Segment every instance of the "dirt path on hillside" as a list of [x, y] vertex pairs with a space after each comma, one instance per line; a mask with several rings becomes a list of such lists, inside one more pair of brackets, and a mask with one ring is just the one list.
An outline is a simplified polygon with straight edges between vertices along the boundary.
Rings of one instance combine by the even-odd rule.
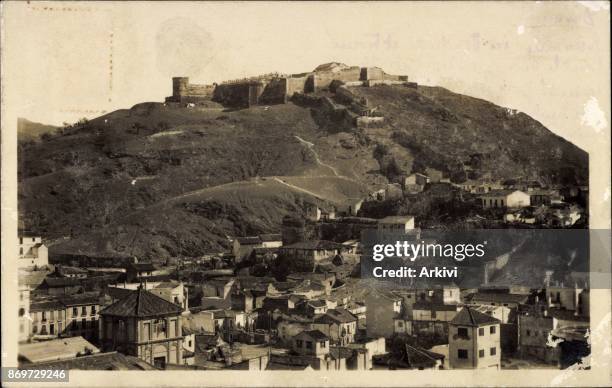
[[313, 196], [318, 199], [322, 199], [320, 195], [311, 191], [308, 190], [292, 184], [285, 181], [279, 178], [275, 177], [271, 178], [279, 183], [287, 186], [295, 190], [297, 190], [308, 194]]
[[316, 162], [320, 165], [328, 168], [332, 171], [335, 176], [341, 176], [334, 167], [321, 161], [321, 160], [318, 153], [317, 152], [314, 148], [314, 143], [309, 142], [296, 135], [294, 135], [295, 138], [310, 149], [314, 155], [315, 157]]

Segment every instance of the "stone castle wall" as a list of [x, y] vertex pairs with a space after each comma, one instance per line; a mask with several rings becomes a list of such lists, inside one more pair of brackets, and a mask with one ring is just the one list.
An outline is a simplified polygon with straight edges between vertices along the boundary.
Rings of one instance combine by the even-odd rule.
[[[188, 77], [173, 77], [173, 95], [166, 98], [166, 102], [195, 103], [212, 100], [228, 106], [239, 107], [248, 107], [259, 104], [266, 104], [287, 103], [294, 94], [303, 94], [332, 89], [332, 82], [335, 81], [349, 85], [365, 84], [372, 86], [382, 83], [391, 84], [407, 82], [408, 76], [399, 76], [386, 74], [383, 70], [377, 67], [358, 67], [354, 66], [338, 71], [320, 71], [289, 76], [283, 76], [275, 73], [260, 77], [233, 82], [209, 85], [191, 84]], [[345, 92], [341, 89], [340, 94]]]

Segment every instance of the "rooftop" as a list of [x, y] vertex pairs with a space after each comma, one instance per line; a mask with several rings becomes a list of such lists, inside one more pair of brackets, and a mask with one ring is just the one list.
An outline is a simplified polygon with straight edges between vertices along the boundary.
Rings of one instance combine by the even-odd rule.
[[181, 307], [149, 292], [141, 288], [135, 292], [131, 293], [124, 298], [116, 302], [100, 311], [101, 315], [143, 318], [148, 317], [174, 315], [179, 315], [183, 311]]
[[261, 240], [261, 241], [265, 242], [282, 241], [282, 237], [281, 234], [262, 234], [258, 236]]
[[322, 332], [318, 330], [305, 330], [296, 335], [299, 336], [305, 335], [308, 336], [313, 339], [319, 341], [329, 340], [330, 339], [327, 335]]
[[87, 356], [77, 357], [69, 359], [37, 363], [27, 365], [27, 369], [53, 369], [92, 370], [156, 370], [156, 368], [149, 364], [135, 357], [127, 356], [117, 352], [111, 352], [107, 353], [99, 353]]
[[256, 245], [261, 243], [262, 241], [259, 236], [253, 236], [249, 237], [236, 237], [236, 241], [242, 245]]
[[525, 295], [508, 293], [498, 293], [494, 292], [486, 293], [479, 292], [472, 295], [471, 300], [472, 302], [481, 301], [487, 302], [506, 303], [525, 303], [529, 296]]
[[303, 250], [339, 250], [345, 247], [341, 244], [330, 241], [324, 240], [314, 240], [310, 241], [300, 242], [289, 245], [282, 247], [285, 248]]
[[324, 314], [315, 317], [314, 322], [317, 323], [326, 323], [330, 322], [345, 323], [354, 322], [358, 319], [351, 313], [347, 310], [340, 308], [335, 309], [330, 309]]
[[490, 324], [498, 324], [501, 322], [499, 320], [487, 314], [482, 313], [475, 310], [469, 307], [465, 307], [449, 322], [454, 325], [467, 326], [478, 326]]
[[35, 363], [68, 359], [76, 357], [80, 353], [84, 353], [87, 349], [93, 353], [99, 353], [100, 350], [82, 337], [71, 337], [47, 341], [21, 344], [19, 347], [19, 357], [24, 359], [31, 363]]

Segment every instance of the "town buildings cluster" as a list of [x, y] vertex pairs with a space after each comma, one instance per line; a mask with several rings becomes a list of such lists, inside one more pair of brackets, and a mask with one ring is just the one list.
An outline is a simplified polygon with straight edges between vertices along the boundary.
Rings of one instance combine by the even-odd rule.
[[[310, 207], [301, 223], [286, 222], [279, 234], [234, 237], [230, 249], [196, 258], [182, 258], [174, 265], [137, 261], [112, 267], [84, 266], [48, 257], [46, 247], [39, 237], [21, 236], [20, 241], [19, 355], [21, 364], [30, 368], [120, 369], [160, 369], [329, 370], [510, 368], [534, 366], [566, 367], [588, 356], [589, 300], [588, 285], [577, 281], [569, 287], [558, 284], [549, 276], [542, 288], [484, 286], [472, 289], [463, 289], [451, 282], [434, 283], [418, 288], [382, 285], [360, 278], [360, 264], [364, 248], [358, 239], [342, 242], [308, 239], [294, 229], [303, 223], [338, 222], [351, 214], [341, 211], [332, 218], [323, 218], [321, 209]], [[418, 229], [413, 216], [393, 216], [369, 224], [381, 233], [409, 233]], [[282, 258], [284, 273], [280, 276], [270, 268]], [[262, 265], [271, 271], [259, 275], [256, 269]], [[514, 199], [511, 192], [503, 204], [510, 205]]]
[[[433, 283], [413, 288], [379, 284], [362, 278], [360, 272], [364, 251], [359, 232], [373, 228], [382, 234], [411, 233], [418, 230], [418, 220], [409, 215], [372, 219], [360, 218], [364, 204], [415, 195], [435, 187], [456, 190], [474, 198], [483, 216], [516, 226], [573, 227], [585, 214], [588, 188], [477, 180], [458, 184], [442, 177], [415, 172], [378, 188], [362, 198], [353, 198], [335, 206], [306, 204], [303, 219], [286, 219], [276, 233], [231, 237], [226, 250], [191, 257], [174, 257], [160, 263], [129, 257], [93, 257], [79, 254], [50, 256], [42, 238], [23, 233], [19, 239], [19, 361], [29, 368], [107, 369], [144, 370], [166, 369], [325, 370], [512, 368], [535, 366], [566, 367], [589, 355], [589, 284], [578, 278], [571, 284], [558, 284], [552, 275], [542, 280], [542, 288], [494, 287], [484, 278], [481, 287], [465, 289], [450, 282]], [[351, 93], [350, 85], [397, 84], [416, 89], [406, 76], [391, 76], [378, 68], [352, 67], [330, 62], [302, 75], [272, 74], [214, 85], [192, 85], [186, 77], [173, 78], [173, 93], [165, 103], [192, 105], [211, 100], [232, 106], [282, 103], [293, 97], [304, 104], [316, 104], [356, 126], [375, 125], [385, 120], [367, 101]], [[346, 239], [331, 241], [314, 237], [313, 228], [321, 224], [339, 226], [352, 223]]]

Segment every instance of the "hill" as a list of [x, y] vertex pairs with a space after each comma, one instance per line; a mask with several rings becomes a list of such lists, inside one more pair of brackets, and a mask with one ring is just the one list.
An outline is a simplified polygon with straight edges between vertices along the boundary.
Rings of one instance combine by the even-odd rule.
[[57, 130], [57, 126], [48, 125], [30, 121], [24, 118], [18, 118], [17, 129], [18, 135], [18, 139], [20, 142], [38, 140], [45, 134], [52, 134]]
[[[555, 183], [583, 183], [588, 181], [588, 155], [526, 115], [474, 98], [457, 94], [442, 88], [420, 86], [416, 89], [395, 85], [381, 85], [373, 87], [350, 87], [352, 92], [367, 99], [385, 118], [386, 124], [379, 128], [356, 128], [334, 123], [320, 107], [308, 107], [292, 103], [237, 109], [230, 109], [211, 102], [204, 105], [188, 106], [178, 104], [144, 103], [65, 128], [39, 142], [29, 143], [20, 148], [19, 189], [20, 214], [27, 228], [54, 241], [50, 252], [120, 253], [153, 258], [181, 255], [196, 256], [207, 250], [229, 246], [227, 237], [278, 231], [283, 216], [304, 214], [305, 203], [316, 203], [324, 207], [341, 207], [348, 199], [362, 197], [404, 173], [434, 168], [459, 182], [468, 178], [489, 177], [496, 179], [533, 179]], [[318, 92], [318, 96], [334, 96], [327, 92]]]

